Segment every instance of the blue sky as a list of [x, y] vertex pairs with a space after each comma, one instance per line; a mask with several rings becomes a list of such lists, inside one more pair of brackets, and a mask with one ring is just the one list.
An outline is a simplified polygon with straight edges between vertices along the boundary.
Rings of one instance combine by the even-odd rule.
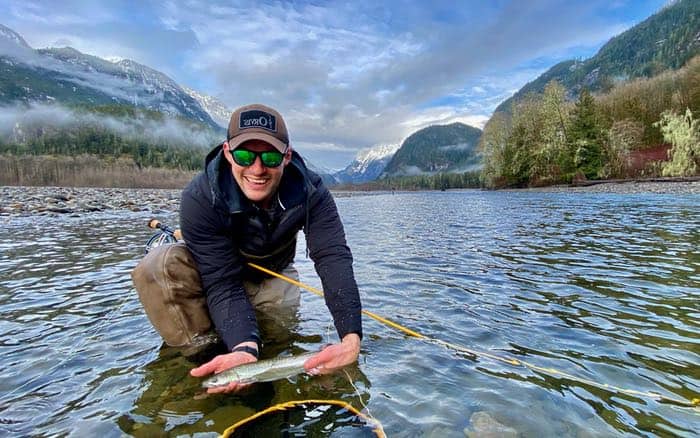
[[398, 144], [414, 131], [428, 125], [461, 121], [481, 128], [496, 105], [560, 60], [591, 57], [606, 41], [658, 11], [669, 0], [622, 0], [418, 1], [333, 1], [253, 2], [193, 0], [185, 1], [112, 1], [102, 2], [68, 1], [0, 0], [0, 22], [19, 33], [34, 48], [71, 46], [83, 52], [106, 58], [129, 58], [163, 72], [181, 84], [218, 98], [231, 108], [256, 101], [278, 108], [288, 123], [293, 145], [315, 164], [334, 170], [346, 166], [360, 149], [379, 145]]

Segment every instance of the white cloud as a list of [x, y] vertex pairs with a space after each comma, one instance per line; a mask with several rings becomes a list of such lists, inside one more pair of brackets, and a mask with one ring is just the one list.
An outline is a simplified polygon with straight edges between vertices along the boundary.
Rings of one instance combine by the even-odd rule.
[[194, 130], [187, 124], [175, 119], [167, 117], [163, 120], [153, 120], [141, 117], [130, 119], [118, 119], [110, 116], [91, 113], [82, 113], [56, 105], [35, 104], [27, 107], [23, 105], [0, 107], [0, 132], [6, 135], [19, 132], [29, 124], [40, 124], [45, 127], [59, 127], [83, 124], [92, 124], [104, 127], [119, 133], [127, 138], [146, 138], [166, 144], [179, 143], [203, 148], [207, 148], [215, 142], [209, 131]]

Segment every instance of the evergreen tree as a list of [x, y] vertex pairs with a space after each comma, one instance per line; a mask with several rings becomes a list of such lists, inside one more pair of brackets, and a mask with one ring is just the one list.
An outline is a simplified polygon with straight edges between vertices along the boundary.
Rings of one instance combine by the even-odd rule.
[[601, 142], [603, 137], [599, 122], [594, 99], [587, 89], [583, 89], [571, 113], [571, 117], [570, 140], [572, 144], [571, 148], [574, 152], [574, 163], [577, 171], [583, 173], [587, 179], [599, 178], [603, 166]]

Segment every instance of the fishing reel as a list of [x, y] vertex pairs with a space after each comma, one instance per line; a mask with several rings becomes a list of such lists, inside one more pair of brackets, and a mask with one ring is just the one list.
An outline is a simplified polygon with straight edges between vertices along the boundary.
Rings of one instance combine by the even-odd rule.
[[156, 219], [151, 219], [148, 224], [149, 228], [155, 229], [157, 230], [148, 240], [146, 244], [145, 251], [146, 255], [152, 249], [163, 245], [175, 243], [183, 238], [179, 229], [174, 229], [162, 223]]

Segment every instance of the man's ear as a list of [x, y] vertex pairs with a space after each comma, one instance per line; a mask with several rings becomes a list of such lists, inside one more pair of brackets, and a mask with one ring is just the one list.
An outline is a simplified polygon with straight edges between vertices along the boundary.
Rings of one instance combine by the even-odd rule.
[[226, 160], [232, 165], [233, 165], [233, 158], [231, 154], [229, 143], [227, 141], [223, 143], [223, 154]]
[[291, 145], [289, 145], [285, 154], [284, 159], [284, 166], [285, 166], [291, 161], [292, 157], [292, 149]]

